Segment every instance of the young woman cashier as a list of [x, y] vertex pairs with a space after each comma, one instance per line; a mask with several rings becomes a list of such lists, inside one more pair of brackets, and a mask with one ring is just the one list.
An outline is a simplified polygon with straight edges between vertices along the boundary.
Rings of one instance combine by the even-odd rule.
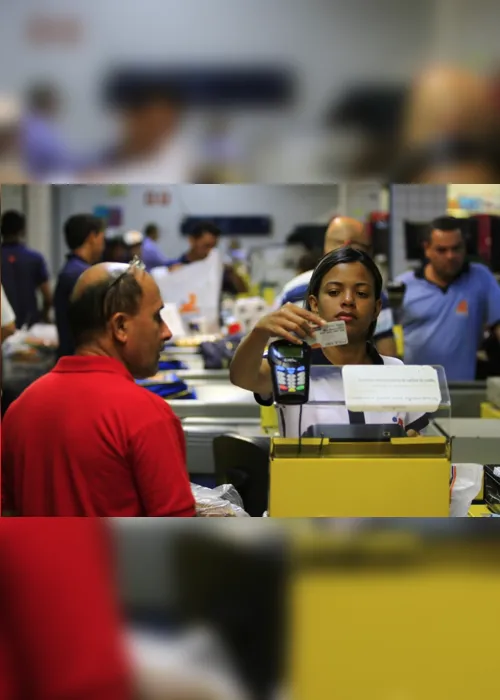
[[[381, 307], [382, 278], [374, 261], [364, 252], [348, 248], [341, 248], [324, 256], [315, 269], [310, 282], [305, 310], [290, 303], [263, 317], [240, 345], [231, 363], [230, 376], [233, 384], [253, 392], [261, 405], [272, 405], [272, 385], [270, 367], [264, 355], [271, 338], [280, 337], [300, 345], [307, 336], [312, 336], [313, 329], [328, 322], [341, 320], [345, 322], [348, 341], [345, 345], [313, 349], [311, 364], [329, 366], [380, 364], [402, 364], [397, 358], [380, 356], [371, 341]], [[343, 390], [339, 375], [326, 374], [322, 377], [311, 377], [308, 403], [301, 412], [299, 406], [281, 406], [281, 432], [288, 437], [297, 437], [313, 424], [379, 423], [398, 423], [404, 427], [408, 435], [415, 436], [429, 424], [426, 414], [373, 412], [369, 413], [352, 413], [342, 406], [317, 407], [310, 403], [343, 400]]]

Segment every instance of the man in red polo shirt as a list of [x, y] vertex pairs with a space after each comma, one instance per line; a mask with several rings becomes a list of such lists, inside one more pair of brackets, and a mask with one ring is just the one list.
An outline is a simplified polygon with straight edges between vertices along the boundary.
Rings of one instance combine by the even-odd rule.
[[156, 516], [190, 517], [195, 515], [195, 507], [187, 472], [184, 435], [179, 421], [165, 401], [136, 384], [134, 378], [144, 378], [156, 374], [161, 348], [172, 335], [161, 317], [163, 303], [156, 283], [140, 266], [106, 263], [91, 267], [81, 275], [75, 287], [70, 306], [69, 321], [77, 350], [74, 356], [61, 358], [53, 370], [30, 386], [5, 413], [2, 434], [2, 504], [5, 511], [25, 516], [93, 516], [97, 517]]

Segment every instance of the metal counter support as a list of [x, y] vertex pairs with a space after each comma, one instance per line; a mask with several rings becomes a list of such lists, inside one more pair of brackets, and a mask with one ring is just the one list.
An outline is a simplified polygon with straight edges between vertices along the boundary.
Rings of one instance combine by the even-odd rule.
[[[448, 437], [452, 437], [452, 462], [457, 463], [494, 464], [500, 464], [500, 438], [499, 421], [495, 419], [470, 419], [452, 418], [449, 426], [445, 421], [442, 425], [438, 419], [434, 423], [434, 427]], [[451, 435], [446, 435], [449, 429]]]

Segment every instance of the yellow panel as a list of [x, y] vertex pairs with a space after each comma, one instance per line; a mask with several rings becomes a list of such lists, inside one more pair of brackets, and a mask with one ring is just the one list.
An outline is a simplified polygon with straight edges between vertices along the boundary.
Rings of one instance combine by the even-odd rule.
[[477, 505], [472, 505], [469, 511], [469, 517], [488, 517], [492, 515], [491, 511], [489, 509], [486, 505], [479, 504]]
[[487, 402], [481, 403], [481, 418], [486, 418], [490, 419], [492, 418], [496, 418], [500, 419], [500, 409], [496, 408], [493, 404]]
[[450, 700], [491, 696], [494, 684], [492, 669], [488, 669], [494, 630], [477, 611], [477, 601], [491, 601], [488, 619], [498, 619], [500, 601], [491, 593], [498, 588], [498, 571], [489, 571], [477, 566], [471, 568], [434, 565], [390, 573], [387, 568], [377, 571], [304, 573], [292, 581], [291, 608], [292, 620], [289, 668], [292, 691], [291, 700], [367, 700]]
[[395, 325], [393, 328], [394, 337], [396, 343], [397, 353], [399, 357], [404, 357], [404, 338], [403, 329], [401, 325]]
[[344, 457], [340, 458], [276, 458], [271, 460], [270, 473], [270, 504], [269, 513], [271, 517], [449, 517], [449, 492], [450, 462], [444, 458], [402, 458], [396, 459]]
[[269, 407], [261, 406], [260, 412], [261, 420], [261, 426], [264, 432], [276, 432], [278, 429], [278, 417], [276, 409], [274, 405]]

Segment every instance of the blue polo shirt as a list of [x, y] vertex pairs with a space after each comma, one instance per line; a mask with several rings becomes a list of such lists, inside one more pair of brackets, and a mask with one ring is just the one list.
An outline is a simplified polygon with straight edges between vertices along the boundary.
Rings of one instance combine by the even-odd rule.
[[90, 267], [89, 263], [71, 252], [67, 257], [66, 263], [60, 272], [58, 278], [54, 296], [54, 303], [56, 322], [59, 338], [59, 357], [67, 355], [73, 355], [75, 350], [73, 340], [69, 330], [68, 317], [69, 301], [75, 285], [79, 277], [84, 271]]
[[167, 266], [172, 264], [172, 260], [165, 256], [157, 243], [147, 236], [145, 236], [142, 245], [141, 256], [142, 260], [146, 267], [147, 271], [159, 267]]
[[[281, 306], [287, 303], [291, 303], [303, 306], [305, 303], [308, 287], [313, 273], [313, 269], [297, 276], [284, 286], [280, 296], [276, 299], [276, 305]], [[382, 292], [381, 299], [382, 305], [373, 337], [375, 342], [384, 338], [393, 337], [393, 332], [394, 320], [392, 310], [389, 305], [389, 301], [385, 292]]]
[[462, 272], [448, 287], [442, 288], [424, 278], [424, 270], [406, 272], [397, 279], [406, 285], [402, 314], [406, 364], [419, 364], [440, 365], [444, 367], [448, 381], [473, 381], [476, 374], [476, 355], [482, 339], [485, 326], [493, 326], [500, 322], [500, 286], [488, 268], [481, 264], [471, 263], [465, 266]]
[[37, 293], [38, 288], [49, 279], [46, 263], [42, 255], [20, 243], [3, 243], [1, 253], [2, 285], [9, 301], [14, 310], [16, 318], [16, 325], [19, 329], [25, 324], [30, 326], [38, 322], [42, 316], [38, 306]]

